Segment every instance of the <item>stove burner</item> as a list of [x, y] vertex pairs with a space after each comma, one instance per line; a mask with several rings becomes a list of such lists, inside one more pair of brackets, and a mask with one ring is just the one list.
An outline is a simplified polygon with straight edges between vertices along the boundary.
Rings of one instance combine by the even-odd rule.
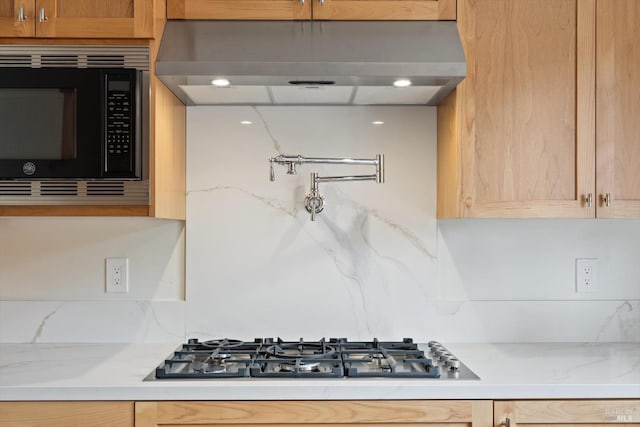
[[201, 363], [203, 362], [195, 363], [194, 361], [193, 367], [194, 372], [210, 373], [220, 373], [228, 371], [225, 364], [224, 361], [216, 360], [212, 360], [208, 363]]
[[370, 359], [371, 363], [377, 367], [382, 371], [387, 372], [391, 372], [392, 368], [387, 360], [384, 355], [380, 353], [377, 353], [372, 355]]
[[294, 363], [280, 363], [279, 368], [281, 372], [296, 372], [296, 370], [302, 372], [320, 372], [319, 368], [320, 364], [319, 362], [308, 362], [302, 361], [297, 365]]
[[231, 340], [224, 338], [226, 339], [221, 339], [209, 340], [204, 342], [200, 342], [199, 345], [205, 347], [214, 349], [219, 348], [231, 349], [239, 347], [245, 345], [245, 342], [238, 340]]
[[336, 348], [326, 344], [324, 339], [317, 343], [308, 343], [300, 342], [286, 343], [279, 340], [277, 344], [272, 345], [266, 348], [265, 352], [269, 355], [274, 357], [286, 359], [296, 359], [300, 358], [307, 359], [332, 358], [336, 353]]

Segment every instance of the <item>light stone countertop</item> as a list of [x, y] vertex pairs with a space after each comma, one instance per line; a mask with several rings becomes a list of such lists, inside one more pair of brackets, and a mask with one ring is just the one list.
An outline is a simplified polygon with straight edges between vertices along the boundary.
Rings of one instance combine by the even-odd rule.
[[519, 398], [640, 398], [640, 343], [596, 343], [464, 344], [442, 343], [480, 376], [481, 381], [437, 381], [426, 379], [287, 379], [251, 379], [143, 381], [159, 363], [178, 347], [177, 344], [0, 344], [0, 401], [29, 400], [286, 400], [377, 399], [496, 399]]

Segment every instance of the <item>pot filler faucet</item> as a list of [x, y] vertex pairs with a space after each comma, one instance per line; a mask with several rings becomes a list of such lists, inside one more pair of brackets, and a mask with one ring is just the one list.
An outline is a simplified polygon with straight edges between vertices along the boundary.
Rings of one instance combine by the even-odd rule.
[[319, 192], [319, 183], [324, 182], [368, 181], [374, 181], [377, 183], [384, 183], [384, 155], [379, 154], [373, 159], [330, 158], [320, 158], [304, 157], [300, 155], [293, 156], [289, 155], [280, 155], [269, 158], [270, 166], [270, 181], [275, 181], [274, 164], [282, 165], [287, 167], [287, 174], [292, 175], [298, 174], [295, 167], [306, 163], [323, 164], [367, 165], [371, 165], [376, 167], [376, 173], [369, 175], [333, 176], [320, 177], [315, 171], [310, 174], [311, 182], [311, 187], [310, 192], [305, 199], [305, 208], [311, 215], [311, 220], [315, 222], [316, 216], [324, 209], [325, 199]]

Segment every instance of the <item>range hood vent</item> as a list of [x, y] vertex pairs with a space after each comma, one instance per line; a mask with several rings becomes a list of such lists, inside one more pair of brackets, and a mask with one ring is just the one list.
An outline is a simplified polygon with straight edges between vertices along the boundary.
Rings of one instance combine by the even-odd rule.
[[[456, 25], [454, 21], [176, 21], [169, 21], [165, 28], [156, 65], [156, 75], [187, 105], [394, 105], [437, 105], [466, 76], [466, 64]], [[392, 85], [398, 79], [411, 80], [411, 86], [398, 88]], [[227, 79], [230, 85], [216, 88], [211, 82], [217, 79]]]

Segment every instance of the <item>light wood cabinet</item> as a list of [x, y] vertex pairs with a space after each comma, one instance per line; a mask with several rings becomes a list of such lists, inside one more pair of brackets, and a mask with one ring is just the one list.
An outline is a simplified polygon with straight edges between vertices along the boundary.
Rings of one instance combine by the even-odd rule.
[[134, 427], [134, 402], [95, 402], [0, 402], [0, 427], [59, 427], [82, 426], [105, 427], [109, 426], [128, 427]]
[[[640, 21], [640, 4], [634, 0], [524, 0], [513, 2], [498, 0], [458, 0], [458, 25], [467, 59], [468, 76], [438, 109], [438, 218], [481, 217], [559, 217], [582, 218], [607, 217], [640, 217], [640, 122], [634, 118], [640, 116], [640, 55], [634, 47], [640, 43], [640, 35], [634, 30]], [[605, 201], [605, 194], [609, 194], [609, 207]]]
[[309, 19], [332, 20], [455, 20], [456, 14], [456, 0], [273, 0], [168, 0], [168, 17], [178, 19], [273, 19], [294, 20]]
[[[494, 426], [508, 425], [512, 427], [529, 425], [562, 426], [597, 425], [616, 423], [622, 423], [626, 426], [640, 426], [640, 400], [545, 400], [525, 401], [494, 401]], [[510, 421], [506, 423], [507, 417]]]
[[249, 426], [269, 425], [273, 426], [300, 425], [328, 426], [332, 425], [385, 426], [404, 426], [473, 427], [490, 427], [492, 422], [492, 401], [427, 401], [409, 400], [407, 401], [278, 401], [238, 402], [181, 402], [177, 401], [157, 402], [136, 402], [135, 409], [136, 427], [177, 426], [199, 425], [220, 426], [242, 425]]
[[0, 37], [33, 37], [35, 34], [35, 27], [33, 19], [35, 15], [35, 4], [34, 0], [0, 0]]
[[168, 0], [167, 7], [167, 18], [172, 19], [233, 19], [256, 20], [288, 20], [311, 19], [311, 0], [191, 0]]
[[313, 0], [313, 19], [330, 20], [456, 20], [456, 0], [388, 0], [384, 1], [376, 0]]
[[76, 38], [151, 38], [153, 34], [153, 0], [0, 0], [0, 37]]
[[[640, 35], [640, 3], [636, 0], [598, 0], [597, 6], [596, 77], [596, 144], [597, 172], [596, 177], [597, 217], [629, 217], [640, 218], [640, 120]], [[605, 202], [609, 193], [609, 205]]]
[[467, 77], [438, 109], [438, 217], [594, 217], [595, 205], [588, 207], [584, 197], [595, 188], [594, 112], [595, 0], [460, 0], [458, 4], [458, 25], [467, 60]]

